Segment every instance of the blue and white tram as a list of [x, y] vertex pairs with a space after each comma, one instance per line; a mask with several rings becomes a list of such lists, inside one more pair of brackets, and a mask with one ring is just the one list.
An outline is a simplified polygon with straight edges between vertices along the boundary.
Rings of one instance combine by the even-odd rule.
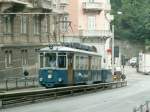
[[66, 85], [67, 85], [86, 84], [100, 82], [102, 81], [101, 70], [101, 55], [100, 55], [97, 53], [92, 51], [88, 51], [80, 49], [63, 46], [55, 46], [51, 47], [48, 47], [44, 48], [39, 51], [40, 55], [40, 64], [39, 77], [39, 81], [41, 85], [48, 88], [49, 87], [59, 86]]

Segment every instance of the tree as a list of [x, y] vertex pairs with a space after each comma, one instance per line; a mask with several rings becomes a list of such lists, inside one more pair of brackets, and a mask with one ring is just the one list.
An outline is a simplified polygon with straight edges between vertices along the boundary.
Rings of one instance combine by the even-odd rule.
[[[113, 14], [115, 18], [114, 22], [115, 26], [115, 34], [117, 38], [122, 39], [126, 39], [135, 42], [135, 41], [138, 42], [144, 43], [148, 41], [149, 43], [150, 39], [150, 0], [113, 0], [111, 1], [112, 5], [112, 14]], [[120, 11], [124, 14], [121, 15], [118, 15], [117, 12]]]

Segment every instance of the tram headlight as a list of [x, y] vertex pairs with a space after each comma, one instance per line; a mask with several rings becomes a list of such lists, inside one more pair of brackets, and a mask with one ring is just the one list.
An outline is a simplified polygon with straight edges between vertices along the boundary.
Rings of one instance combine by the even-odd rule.
[[52, 75], [50, 73], [48, 76], [48, 79], [51, 79], [52, 77]]
[[43, 78], [38, 79], [40, 80], [41, 83], [43, 80]]
[[58, 82], [62, 82], [62, 78], [58, 78]]
[[51, 79], [52, 77], [52, 70], [48, 70], [48, 79]]

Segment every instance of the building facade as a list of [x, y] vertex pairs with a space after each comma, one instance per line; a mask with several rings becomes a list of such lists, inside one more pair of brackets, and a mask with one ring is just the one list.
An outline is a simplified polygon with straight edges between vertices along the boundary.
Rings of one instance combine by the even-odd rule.
[[[65, 35], [66, 37], [66, 41], [71, 41], [72, 39], [75, 41], [84, 43], [88, 44], [93, 45], [97, 48], [98, 52], [103, 56], [103, 61], [102, 65], [105, 65], [107, 59], [105, 59], [107, 54], [107, 50], [110, 46], [109, 43], [110, 43], [110, 39], [112, 35], [110, 24], [110, 23], [113, 19], [113, 16], [111, 15], [110, 14], [111, 7], [110, 0], [70, 0], [67, 8], [69, 15], [69, 19], [71, 22], [71, 28], [69, 32]], [[106, 42], [107, 40], [108, 42]], [[109, 45], [106, 45], [107, 44]]]
[[60, 27], [64, 24], [62, 20], [67, 14], [64, 8], [68, 5], [67, 0], [0, 0], [0, 78], [2, 79], [10, 77], [22, 77], [23, 75], [24, 70], [28, 70], [29, 72], [29, 76], [33, 76], [37, 75], [38, 69], [38, 58], [37, 53], [38, 49], [47, 45], [50, 43], [55, 42], [59, 42], [61, 37], [61, 32]]

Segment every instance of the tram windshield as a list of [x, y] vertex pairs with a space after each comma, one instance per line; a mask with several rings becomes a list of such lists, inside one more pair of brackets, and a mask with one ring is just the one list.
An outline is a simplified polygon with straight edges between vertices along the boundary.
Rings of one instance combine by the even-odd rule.
[[66, 53], [58, 53], [58, 67], [61, 68], [66, 68]]
[[40, 53], [40, 66], [41, 68], [45, 67], [49, 67], [56, 68], [56, 67], [61, 68], [66, 68], [66, 53], [58, 53], [58, 58], [56, 54], [57, 53], [47, 53], [43, 54], [45, 53]]
[[45, 67], [56, 67], [56, 53], [46, 53], [45, 56]]

